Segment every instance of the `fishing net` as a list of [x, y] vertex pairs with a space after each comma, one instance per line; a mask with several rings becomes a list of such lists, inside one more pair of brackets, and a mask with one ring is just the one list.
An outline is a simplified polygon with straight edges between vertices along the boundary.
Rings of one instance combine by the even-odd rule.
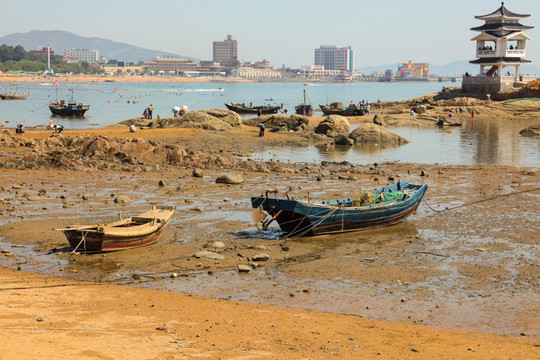
[[374, 193], [369, 191], [364, 191], [362, 190], [360, 191], [354, 195], [351, 205], [356, 207], [357, 206], [361, 206], [368, 205], [372, 204], [376, 202], [376, 197]]
[[356, 207], [369, 205], [381, 202], [392, 201], [399, 201], [403, 200], [409, 193], [408, 191], [388, 192], [375, 195], [373, 192], [362, 190], [355, 194], [351, 203], [351, 206]]

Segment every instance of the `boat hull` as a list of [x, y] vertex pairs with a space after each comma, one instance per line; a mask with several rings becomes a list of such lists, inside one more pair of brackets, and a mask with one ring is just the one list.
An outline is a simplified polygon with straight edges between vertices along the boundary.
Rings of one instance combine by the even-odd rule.
[[27, 95], [16, 95], [2, 94], [0, 97], [3, 100], [25, 100], [27, 99]]
[[[83, 251], [96, 252], [105, 252], [114, 251], [137, 248], [153, 244], [159, 239], [165, 229], [165, 225], [157, 231], [149, 235], [134, 236], [128, 238], [111, 236], [96, 232], [90, 232], [86, 233], [80, 230], [65, 230], [63, 231], [70, 245], [74, 249], [79, 249]], [[84, 235], [85, 240], [82, 241]]]
[[89, 109], [89, 105], [77, 105], [64, 107], [60, 107], [52, 105], [48, 106], [53, 115], [69, 117], [80, 117], [84, 116], [86, 111]]
[[322, 112], [326, 115], [331, 115], [352, 116], [362, 116], [365, 114], [364, 110], [356, 108], [348, 108], [341, 110], [335, 109], [330, 107], [326, 105], [319, 105]]
[[252, 197], [251, 201], [254, 208], [261, 206], [270, 216], [274, 217], [283, 231], [289, 234], [298, 236], [348, 232], [383, 227], [396, 224], [404, 220], [416, 211], [428, 186], [426, 185], [409, 185], [405, 182], [401, 182], [376, 191], [375, 192], [409, 190], [411, 195], [402, 200], [387, 201], [376, 204], [356, 207], [348, 206], [340, 206], [340, 204], [346, 204], [352, 199], [343, 199], [331, 201], [326, 204], [318, 204], [302, 202], [295, 200], [264, 197]]
[[230, 110], [240, 114], [258, 114], [259, 110], [261, 111], [261, 114], [275, 114], [279, 111], [278, 110], [282, 108], [282, 106], [264, 106], [246, 107], [239, 104], [232, 104], [226, 103], [225, 106]]

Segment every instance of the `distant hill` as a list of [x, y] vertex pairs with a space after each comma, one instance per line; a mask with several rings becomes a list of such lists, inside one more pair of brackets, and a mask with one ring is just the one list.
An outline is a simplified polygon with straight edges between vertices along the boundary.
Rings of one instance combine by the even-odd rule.
[[14, 33], [0, 38], [0, 45], [5, 44], [11, 46], [15, 46], [20, 45], [28, 51], [43, 47], [50, 43], [51, 48], [58, 55], [62, 55], [65, 48], [75, 48], [94, 49], [98, 50], [101, 56], [108, 60], [113, 59], [136, 63], [140, 61], [148, 61], [155, 57], [171, 56], [183, 58], [197, 62], [200, 61], [197, 59], [168, 52], [146, 49], [124, 43], [116, 42], [101, 38], [93, 37], [92, 38], [80, 36], [69, 32], [55, 30], [45, 31], [34, 30], [26, 33]]
[[[469, 60], [460, 60], [444, 65], [438, 65], [430, 64], [429, 73], [441, 76], [462, 76], [465, 72], [469, 72], [472, 76], [478, 74], [479, 70], [479, 65], [469, 64]], [[359, 69], [366, 75], [370, 74], [375, 70], [383, 71], [387, 69], [392, 69], [396, 74], [398, 63], [393, 64], [389, 64], [377, 66], [369, 66]], [[529, 65], [522, 65], [520, 68], [520, 74], [536, 74], [540, 77], [540, 66], [531, 64]], [[509, 67], [508, 70], [512, 71]]]

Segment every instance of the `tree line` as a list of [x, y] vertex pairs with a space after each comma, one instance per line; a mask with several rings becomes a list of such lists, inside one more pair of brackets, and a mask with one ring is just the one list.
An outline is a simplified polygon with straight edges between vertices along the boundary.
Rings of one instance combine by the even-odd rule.
[[[34, 53], [28, 52], [20, 45], [14, 47], [4, 44], [0, 46], [0, 71], [6, 72], [13, 71], [18, 71], [34, 73], [43, 72], [47, 69], [47, 55], [39, 55]], [[51, 67], [55, 73], [102, 73], [105, 71], [101, 68], [93, 68], [87, 63], [67, 63], [63, 61], [62, 56], [58, 55], [51, 56]]]

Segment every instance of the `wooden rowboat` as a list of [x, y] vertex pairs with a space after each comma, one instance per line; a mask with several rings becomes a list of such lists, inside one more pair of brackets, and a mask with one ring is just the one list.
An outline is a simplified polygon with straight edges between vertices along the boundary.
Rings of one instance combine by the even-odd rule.
[[14, 94], [8, 93], [10, 94], [0, 94], [0, 98], [3, 100], [26, 100], [28, 95], [29, 94]]
[[256, 209], [252, 215], [256, 223], [261, 222], [264, 230], [273, 220], [277, 221], [281, 229], [290, 235], [298, 236], [348, 232], [374, 228], [397, 224], [415, 212], [421, 201], [427, 188], [427, 184], [419, 185], [413, 185], [403, 181], [369, 192], [362, 192], [362, 197], [357, 197], [315, 202], [309, 201], [299, 201], [293, 198], [280, 199], [275, 190], [268, 190], [265, 196], [251, 197], [252, 206]]
[[66, 236], [71, 247], [75, 250], [79, 250], [97, 252], [102, 252], [113, 251], [136, 248], [152, 244], [158, 240], [175, 211], [175, 207], [158, 207], [154, 206], [151, 210], [137, 216], [132, 216], [118, 221], [103, 225], [70, 225], [63, 229], [56, 229], [62, 231]]

